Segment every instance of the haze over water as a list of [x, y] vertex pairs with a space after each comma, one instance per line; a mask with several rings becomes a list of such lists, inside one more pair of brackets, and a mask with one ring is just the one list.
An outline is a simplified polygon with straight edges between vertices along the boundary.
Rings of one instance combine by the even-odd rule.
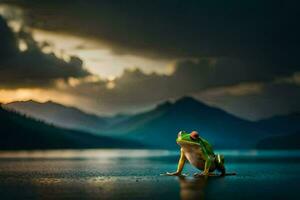
[[21, 198], [26, 199], [58, 199], [62, 198], [81, 199], [150, 199], [195, 199], [297, 199], [298, 193], [298, 181], [300, 177], [300, 151], [216, 151], [224, 154], [228, 172], [237, 172], [237, 176], [214, 177], [195, 179], [191, 175], [198, 171], [190, 165], [186, 165], [184, 172], [190, 175], [186, 178], [180, 179], [176, 177], [161, 176], [159, 174], [176, 170], [178, 155], [178, 151], [144, 150], [54, 150], [56, 151], [10, 152], [0, 152], [0, 191], [2, 198], [7, 199]]

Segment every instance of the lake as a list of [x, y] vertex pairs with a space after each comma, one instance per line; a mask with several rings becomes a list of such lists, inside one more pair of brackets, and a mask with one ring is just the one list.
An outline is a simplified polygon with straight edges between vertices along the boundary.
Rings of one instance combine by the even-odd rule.
[[199, 171], [188, 164], [183, 171], [190, 175], [185, 178], [163, 176], [159, 174], [176, 170], [178, 157], [178, 151], [156, 150], [55, 150], [53, 151], [24, 151], [12, 152], [4, 151], [0, 152], [0, 189], [1, 199], [129, 199], [229, 199], [299, 199], [300, 177], [300, 151], [215, 151], [225, 155], [227, 172], [237, 172], [236, 176], [199, 178], [194, 180], [192, 174]]

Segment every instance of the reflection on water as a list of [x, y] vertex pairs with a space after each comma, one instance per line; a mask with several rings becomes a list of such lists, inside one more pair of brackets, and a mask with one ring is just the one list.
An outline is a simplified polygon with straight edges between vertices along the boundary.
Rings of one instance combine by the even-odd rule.
[[[155, 150], [137, 149], [133, 150], [123, 149], [87, 149], [89, 150], [83, 149], [85, 150], [45, 150], [15, 151], [0, 151], [0, 159], [7, 158], [42, 158], [46, 159], [49, 158], [54, 159], [58, 158], [67, 159], [94, 159], [101, 158], [105, 159], [116, 158], [137, 158], [160, 157], [166, 157], [179, 155], [179, 150]], [[276, 151], [272, 150], [220, 150], [215, 152], [226, 156], [227, 158], [230, 157], [240, 158], [244, 157], [251, 157], [255, 158], [264, 157], [268, 158], [273, 157], [279, 158], [280, 157], [300, 157], [300, 150], [280, 150]]]
[[49, 158], [56, 159], [54, 158], [73, 159], [95, 159], [99, 158], [104, 159], [117, 158], [121, 157], [122, 158], [139, 158], [165, 156], [176, 155], [177, 153], [176, 151], [160, 150], [145, 150], [141, 149], [137, 150], [115, 149], [93, 149], [91, 150], [56, 150], [34, 151], [0, 151], [0, 158]]
[[300, 179], [300, 151], [218, 151], [225, 155], [227, 170], [238, 172], [237, 176], [199, 178], [194, 180], [192, 174], [199, 171], [190, 165], [186, 165], [184, 172], [190, 174], [189, 177], [181, 178], [176, 177], [160, 176], [160, 174], [176, 169], [179, 151], [153, 150], [55, 150], [53, 151], [24, 151], [12, 152], [4, 151], [0, 152], [0, 189], [1, 199], [34, 199], [38, 198], [55, 199], [61, 198], [78, 199], [89, 199], [93, 198], [106, 199], [190, 199], [239, 199], [279, 199], [297, 199], [298, 183]]
[[205, 194], [204, 190], [209, 177], [201, 177], [193, 179], [189, 179], [185, 177], [179, 177], [178, 180], [179, 180], [180, 188], [180, 196], [181, 200], [190, 200], [197, 199], [201, 200], [204, 199], [205, 195]]

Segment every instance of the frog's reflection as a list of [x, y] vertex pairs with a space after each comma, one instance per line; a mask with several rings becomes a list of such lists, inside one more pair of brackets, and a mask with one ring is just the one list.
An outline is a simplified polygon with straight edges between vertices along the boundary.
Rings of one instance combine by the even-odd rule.
[[205, 195], [204, 191], [207, 181], [207, 177], [202, 177], [195, 179], [188, 179], [184, 177], [179, 177], [180, 190], [180, 194], [181, 200], [185, 200], [200, 199], [204, 199], [204, 195]]

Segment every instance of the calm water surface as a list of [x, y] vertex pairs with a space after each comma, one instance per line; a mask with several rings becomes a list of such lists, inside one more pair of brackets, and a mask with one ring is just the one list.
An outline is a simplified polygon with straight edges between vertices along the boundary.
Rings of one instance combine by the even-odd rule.
[[56, 151], [40, 151], [28, 152], [24, 151], [14, 152], [0, 152], [0, 199], [120, 199], [299, 199], [300, 179], [300, 151], [218, 151], [225, 155], [226, 163], [228, 172], [238, 172], [236, 176], [200, 178], [196, 179], [192, 178], [192, 174], [198, 171], [188, 164], [183, 170], [190, 175], [186, 178], [160, 176], [161, 173], [173, 171], [177, 168], [178, 151], [141, 150], [58, 150]]

